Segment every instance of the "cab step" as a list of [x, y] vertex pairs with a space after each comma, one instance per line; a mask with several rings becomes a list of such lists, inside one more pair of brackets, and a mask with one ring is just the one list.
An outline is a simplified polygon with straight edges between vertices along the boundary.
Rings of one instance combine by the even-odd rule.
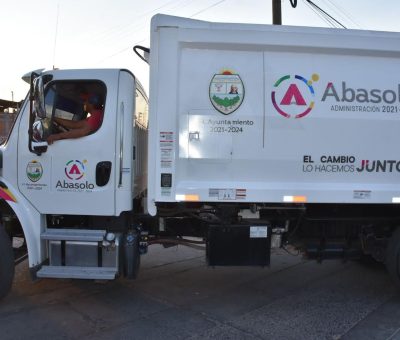
[[48, 229], [40, 235], [42, 240], [65, 241], [99, 242], [103, 240], [106, 234], [106, 230], [93, 230], [71, 229], [56, 229]]
[[111, 280], [115, 279], [117, 272], [117, 268], [111, 267], [89, 267], [67, 266], [43, 266], [37, 273], [37, 277], [42, 278], [60, 278], [83, 279], [106, 280]]

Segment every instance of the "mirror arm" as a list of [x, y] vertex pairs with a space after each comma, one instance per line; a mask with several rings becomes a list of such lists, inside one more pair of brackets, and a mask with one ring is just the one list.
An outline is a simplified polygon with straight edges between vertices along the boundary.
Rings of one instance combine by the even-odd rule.
[[31, 153], [35, 153], [36, 155], [40, 156], [42, 152], [36, 150], [32, 147], [33, 135], [33, 127], [34, 119], [33, 108], [34, 92], [34, 88], [33, 83], [35, 78], [39, 76], [40, 75], [32, 71], [31, 75], [30, 84], [30, 93], [29, 98], [30, 102], [29, 117], [28, 138], [28, 148]]
[[32, 72], [31, 74], [30, 85], [30, 93], [29, 97], [30, 103], [29, 116], [29, 120], [28, 137], [29, 135], [28, 142], [28, 146], [29, 150], [31, 153], [35, 153], [35, 152], [32, 147], [33, 133], [33, 122], [34, 118], [33, 115], [33, 110], [34, 90], [33, 83], [36, 74]]

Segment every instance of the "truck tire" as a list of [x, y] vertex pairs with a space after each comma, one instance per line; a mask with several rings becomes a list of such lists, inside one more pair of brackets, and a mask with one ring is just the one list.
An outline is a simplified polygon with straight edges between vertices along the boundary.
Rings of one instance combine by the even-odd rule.
[[0, 224], [0, 300], [7, 295], [11, 288], [14, 276], [14, 257], [13, 250], [9, 235], [6, 232], [2, 224]]
[[393, 233], [388, 243], [386, 250], [385, 263], [387, 270], [397, 286], [400, 288], [400, 228], [397, 228]]

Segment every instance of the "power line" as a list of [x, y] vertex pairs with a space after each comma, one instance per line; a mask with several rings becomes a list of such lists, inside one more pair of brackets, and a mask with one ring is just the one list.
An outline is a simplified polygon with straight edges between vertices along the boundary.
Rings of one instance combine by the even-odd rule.
[[335, 11], [340, 15], [344, 17], [351, 23], [358, 28], [362, 29], [363, 27], [348, 13], [340, 6], [336, 4], [331, 0], [323, 0], [323, 1], [328, 3], [333, 9]]
[[[141, 15], [141, 20], [143, 20], [148, 16], [154, 14], [160, 10], [161, 9], [167, 7], [173, 3], [178, 3], [173, 7], [171, 8], [166, 10], [166, 12], [169, 12], [174, 10], [178, 8], [181, 9], [186, 7], [190, 5], [197, 0], [172, 0], [163, 5], [156, 8]], [[117, 34], [122, 37], [126, 36], [131, 32], [127, 31], [132, 28], [138, 27], [139, 31], [140, 30], [146, 27], [146, 22], [145, 24], [141, 24], [134, 26], [131, 24], [128, 25], [118, 33]], [[213, 4], [202, 9], [190, 16], [188, 17], [192, 18], [210, 9], [217, 6], [221, 3], [225, 2], [227, 0], [220, 0]], [[114, 37], [109, 37], [111, 38], [115, 38], [115, 34]]]
[[[102, 63], [109, 59], [110, 59], [122, 53], [126, 52], [126, 51], [131, 49], [133, 47], [131, 46], [124, 48], [104, 58], [99, 61], [98, 62], [98, 63]], [[132, 45], [137, 45], [142, 43], [146, 41], [146, 39], [141, 39], [143, 40], [138, 41]]]
[[305, 0], [302, 1], [318, 16], [321, 20], [326, 22], [329, 26], [334, 27], [338, 27], [328, 18], [324, 16], [310, 4]]
[[169, 9], [171, 11], [173, 11], [178, 8], [179, 9], [180, 9], [184, 8], [188, 6], [192, 3], [198, 0], [184, 0], [180, 3], [179, 3], [175, 6]]
[[148, 11], [140, 14], [137, 19], [134, 20], [130, 19], [129, 23], [121, 23], [111, 28], [102, 31], [97, 34], [90, 33], [90, 41], [107, 42], [110, 40], [115, 40], [120, 37], [126, 35], [130, 33], [131, 29], [136, 28], [139, 30], [147, 25], [145, 23], [141, 24], [146, 18], [156, 13], [162, 9], [169, 6], [174, 3], [181, 1], [182, 0], [170, 0], [162, 5]]
[[222, 3], [226, 1], [227, 0], [222, 0], [218, 1], [218, 2], [203, 9], [190, 16], [190, 18], [192, 18], [197, 15], [202, 13], [210, 9], [211, 8], [215, 7]]
[[[114, 58], [114, 57], [131, 49], [132, 48], [131, 44], [129, 47], [126, 47], [100, 60], [99, 63], [102, 63], [109, 59]], [[194, 18], [193, 17], [202, 13], [210, 9], [211, 8], [215, 7], [222, 3], [226, 1], [227, 0], [220, 0], [215, 3], [200, 10], [190, 16], [190, 18]], [[136, 45], [144, 42], [147, 39], [142, 39], [142, 40], [135, 43], [134, 45]], [[175, 2], [178, 0], [174, 0], [167, 3], [168, 4], [173, 3], [171, 2]], [[157, 10], [161, 8], [159, 7], [151, 12], [157, 11]], [[189, 3], [187, 4], [189, 4], [193, 1], [189, 1]], [[143, 27], [145, 26], [144, 24]]]
[[314, 3], [313, 1], [309, 0], [304, 0], [311, 5], [319, 11], [325, 16], [330, 19], [327, 20], [332, 20], [341, 27], [346, 29], [346, 28], [342, 23], [337, 20], [332, 16], [325, 11]]

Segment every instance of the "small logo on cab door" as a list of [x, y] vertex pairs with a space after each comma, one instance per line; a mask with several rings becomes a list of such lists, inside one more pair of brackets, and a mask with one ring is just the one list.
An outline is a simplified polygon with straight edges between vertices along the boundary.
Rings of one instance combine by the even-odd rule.
[[76, 160], [71, 160], [66, 163], [65, 169], [65, 173], [68, 179], [73, 180], [79, 180], [84, 177], [85, 171], [85, 166], [84, 164], [88, 162], [86, 160], [82, 161]]
[[43, 173], [43, 169], [41, 163], [35, 160], [34, 160], [30, 162], [29, 162], [26, 169], [26, 173], [28, 178], [31, 182], [36, 182], [40, 180], [42, 176]]

